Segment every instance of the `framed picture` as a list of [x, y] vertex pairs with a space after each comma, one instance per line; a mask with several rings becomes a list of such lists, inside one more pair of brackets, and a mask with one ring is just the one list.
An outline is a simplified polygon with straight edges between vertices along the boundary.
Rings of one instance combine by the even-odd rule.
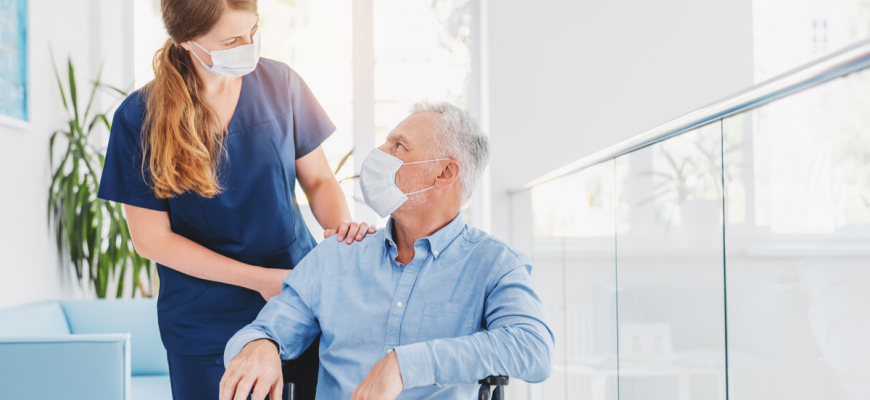
[[29, 128], [28, 91], [28, 48], [27, 44], [28, 0], [0, 0], [0, 78], [0, 124], [21, 128]]

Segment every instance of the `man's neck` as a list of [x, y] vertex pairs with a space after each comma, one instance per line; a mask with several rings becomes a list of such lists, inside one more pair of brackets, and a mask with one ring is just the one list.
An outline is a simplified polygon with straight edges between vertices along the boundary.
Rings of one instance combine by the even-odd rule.
[[405, 216], [393, 217], [393, 238], [396, 244], [398, 253], [396, 260], [402, 264], [406, 265], [413, 260], [415, 254], [414, 247], [417, 240], [431, 235], [443, 228], [455, 219], [459, 212], [458, 210], [450, 210], [450, 211], [426, 213], [415, 213], [425, 215], [425, 217], [417, 218], [402, 218]]

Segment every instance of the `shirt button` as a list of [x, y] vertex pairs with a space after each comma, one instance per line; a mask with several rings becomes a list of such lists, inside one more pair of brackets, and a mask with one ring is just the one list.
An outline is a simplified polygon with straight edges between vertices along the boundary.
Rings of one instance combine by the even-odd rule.
[[402, 303], [400, 300], [397, 304], [398, 307], [402, 307]]
[[434, 250], [433, 253], [435, 256], [438, 256], [439, 252], [438, 250]]

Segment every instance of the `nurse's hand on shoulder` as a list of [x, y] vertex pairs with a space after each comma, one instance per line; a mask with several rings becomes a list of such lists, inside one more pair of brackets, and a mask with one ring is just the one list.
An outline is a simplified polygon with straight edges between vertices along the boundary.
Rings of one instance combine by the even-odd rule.
[[366, 234], [371, 234], [376, 232], [377, 228], [364, 222], [360, 223], [354, 222], [342, 221], [339, 225], [337, 229], [328, 229], [324, 231], [324, 238], [327, 238], [337, 233], [337, 241], [345, 241], [349, 244], [353, 243], [354, 240], [358, 241], [362, 241]]
[[282, 399], [283, 379], [281, 364], [278, 349], [274, 342], [266, 339], [260, 339], [248, 343], [239, 354], [234, 357], [229, 364], [220, 382], [220, 400], [245, 400], [253, 389], [252, 400], [264, 400], [267, 394], [273, 399]]

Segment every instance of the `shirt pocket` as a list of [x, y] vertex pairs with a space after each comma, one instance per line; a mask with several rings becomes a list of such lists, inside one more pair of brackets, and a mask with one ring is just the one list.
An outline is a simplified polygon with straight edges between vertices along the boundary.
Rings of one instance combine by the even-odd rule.
[[447, 302], [426, 302], [423, 311], [417, 342], [422, 342], [444, 338], [451, 338], [469, 335], [473, 332], [474, 310], [476, 309], [471, 305]]

